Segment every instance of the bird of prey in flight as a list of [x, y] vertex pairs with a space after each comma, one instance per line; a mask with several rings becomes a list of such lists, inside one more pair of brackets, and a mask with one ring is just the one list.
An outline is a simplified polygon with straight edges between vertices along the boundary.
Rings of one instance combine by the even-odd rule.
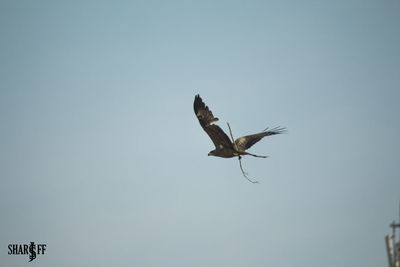
[[285, 128], [278, 127], [268, 130], [268, 128], [261, 132], [260, 133], [244, 136], [234, 140], [229, 123], [227, 123], [230, 132], [231, 140], [219, 126], [213, 123], [219, 120], [215, 117], [214, 117], [210, 109], [205, 104], [200, 96], [196, 94], [194, 102], [194, 111], [199, 121], [201, 126], [211, 139], [215, 146], [215, 149], [209, 152], [207, 156], [214, 156], [226, 158], [238, 157], [240, 165], [240, 167], [244, 177], [252, 183], [259, 183], [249, 178], [247, 173], [243, 169], [241, 161], [242, 156], [247, 155], [262, 158], [266, 158], [266, 156], [259, 156], [245, 151], [266, 136], [284, 133], [287, 132]]

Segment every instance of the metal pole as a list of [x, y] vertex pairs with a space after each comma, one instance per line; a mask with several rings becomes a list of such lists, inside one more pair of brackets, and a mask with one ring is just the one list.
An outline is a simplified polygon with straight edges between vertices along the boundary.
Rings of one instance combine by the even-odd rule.
[[400, 257], [399, 252], [397, 248], [396, 237], [396, 228], [399, 227], [400, 229], [400, 222], [398, 225], [394, 220], [391, 225], [390, 223], [390, 227], [392, 228], [391, 247], [392, 261], [392, 266], [390, 267], [400, 267]]
[[386, 244], [387, 253], [389, 265], [389, 267], [394, 267], [393, 252], [392, 242], [391, 238], [387, 235], [385, 238]]

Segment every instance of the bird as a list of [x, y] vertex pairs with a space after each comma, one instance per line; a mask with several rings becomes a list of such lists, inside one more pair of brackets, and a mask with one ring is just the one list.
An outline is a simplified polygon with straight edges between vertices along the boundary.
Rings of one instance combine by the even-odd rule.
[[253, 154], [246, 151], [256, 143], [260, 141], [263, 137], [278, 134], [287, 133], [286, 128], [282, 127], [276, 127], [271, 129], [267, 128], [261, 132], [254, 134], [240, 137], [234, 140], [231, 128], [229, 122], [227, 122], [231, 139], [228, 136], [219, 126], [215, 124], [219, 119], [213, 115], [212, 111], [209, 108], [203, 101], [199, 94], [196, 94], [194, 101], [194, 112], [201, 126], [211, 139], [215, 146], [215, 149], [209, 152], [207, 156], [213, 156], [225, 158], [229, 158], [238, 157], [238, 158], [243, 176], [249, 181], [253, 183], [258, 183], [258, 181], [250, 179], [247, 174], [243, 169], [241, 160], [243, 155], [248, 155], [260, 158], [265, 158], [268, 156], [262, 156]]

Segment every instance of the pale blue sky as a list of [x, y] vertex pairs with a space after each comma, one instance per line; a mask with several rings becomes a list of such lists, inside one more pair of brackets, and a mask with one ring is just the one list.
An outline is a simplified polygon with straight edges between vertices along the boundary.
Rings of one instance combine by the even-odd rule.
[[[399, 158], [400, 144], [400, 2], [396, 0], [378, 1], [309, 1], [0, 1], [0, 262], [5, 266], [27, 266], [27, 257], [7, 255], [7, 244], [14, 243], [42, 242], [47, 244], [47, 254], [34, 260], [41, 266], [328, 266], [387, 266], [384, 236], [390, 232], [388, 224], [397, 217], [400, 194]], [[230, 122], [236, 137], [260, 131], [268, 126], [286, 126], [289, 134], [265, 138], [249, 151], [269, 155], [269, 159], [243, 158], [244, 168], [261, 184], [251, 184], [242, 177], [237, 159], [206, 157], [214, 145], [201, 128], [193, 112], [193, 99], [198, 92], [220, 121], [220, 126], [227, 131], [226, 122]]]

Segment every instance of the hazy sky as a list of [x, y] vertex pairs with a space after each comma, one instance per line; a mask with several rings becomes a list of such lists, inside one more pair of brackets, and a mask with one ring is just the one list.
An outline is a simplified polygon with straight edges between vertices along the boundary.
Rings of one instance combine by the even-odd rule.
[[[351, 266], [374, 267], [387, 265], [384, 236], [390, 233], [389, 223], [398, 217], [400, 194], [400, 2], [396, 0], [379, 0], [309, 1], [0, 1], [0, 261], [2, 266], [28, 266], [28, 256], [7, 255], [7, 244], [36, 242], [48, 244], [46, 254], [35, 259], [37, 266], [281, 266], [324, 267]], [[268, 155], [267, 159], [244, 157], [243, 164], [251, 177], [259, 180], [260, 184], [251, 184], [242, 176], [237, 159], [225, 159], [207, 156], [213, 145], [193, 114], [193, 100], [197, 92], [220, 120], [219, 125], [227, 132], [226, 121], [231, 124], [234, 136], [238, 137], [276, 126], [285, 126], [290, 133], [266, 138], [249, 150], [255, 154]]]

